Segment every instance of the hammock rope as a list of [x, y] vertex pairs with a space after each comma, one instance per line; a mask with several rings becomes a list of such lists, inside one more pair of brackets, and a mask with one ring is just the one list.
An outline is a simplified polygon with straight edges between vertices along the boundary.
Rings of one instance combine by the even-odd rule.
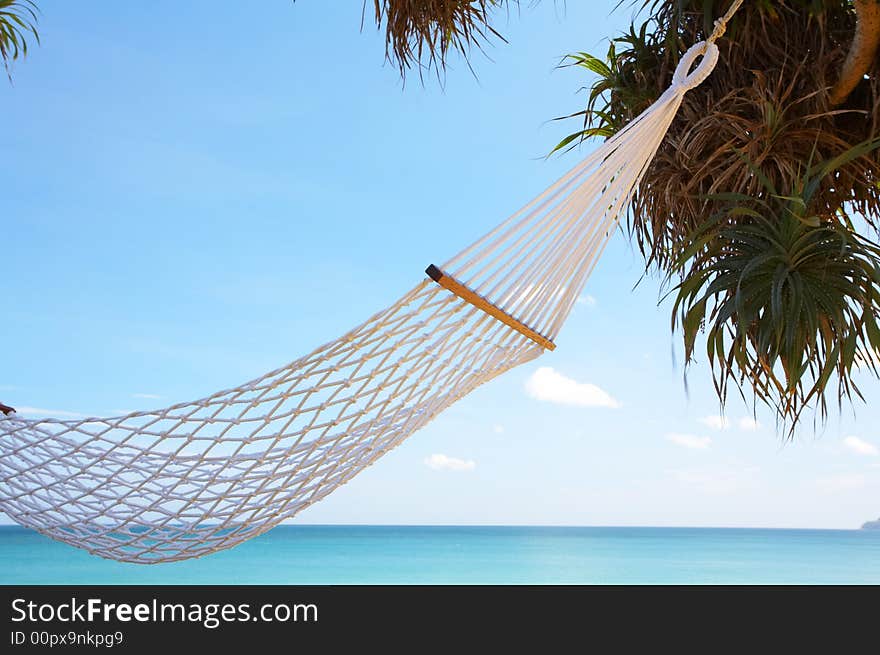
[[719, 59], [715, 33], [684, 54], [668, 90], [646, 111], [601, 146], [537, 198], [464, 251], [438, 267], [430, 266], [427, 278], [392, 305], [342, 336], [305, 356], [249, 382], [193, 402], [111, 418], [29, 420], [11, 411], [0, 419], [0, 510], [22, 525], [100, 556], [128, 562], [153, 563], [198, 557], [233, 546], [262, 533], [326, 496], [393, 448], [473, 389], [555, 347], [555, 340], [674, 117], [685, 93], [705, 80]]

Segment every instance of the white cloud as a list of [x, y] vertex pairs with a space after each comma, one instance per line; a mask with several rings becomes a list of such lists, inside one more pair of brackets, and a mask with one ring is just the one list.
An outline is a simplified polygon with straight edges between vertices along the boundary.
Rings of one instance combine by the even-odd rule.
[[759, 421], [751, 417], [746, 417], [739, 418], [738, 426], [741, 430], [746, 431], [754, 431], [758, 430], [762, 427]]
[[552, 367], [540, 367], [526, 380], [525, 389], [529, 396], [538, 400], [557, 404], [584, 407], [601, 407], [616, 408], [620, 407], [620, 403], [604, 390], [595, 385], [588, 383], [580, 383], [557, 372]]
[[730, 428], [730, 421], [728, 418], [718, 415], [711, 415], [700, 419], [700, 422], [710, 428], [717, 431], [726, 430]]
[[829, 492], [840, 492], [857, 490], [866, 486], [867, 481], [864, 475], [856, 473], [843, 474], [821, 478], [816, 481], [818, 486], [822, 491]]
[[24, 406], [22, 407], [16, 407], [16, 413], [23, 415], [29, 415], [37, 417], [66, 418], [84, 418], [86, 415], [80, 413], [63, 410], [39, 408], [35, 407]]
[[598, 303], [595, 297], [589, 294], [586, 294], [577, 298], [576, 304], [591, 307], [595, 306]]
[[159, 400], [163, 397], [155, 394], [144, 393], [131, 393], [132, 398], [143, 399], [155, 400]]
[[506, 431], [505, 430], [504, 426], [499, 424], [494, 424], [492, 427], [492, 431], [496, 434], [502, 434]]
[[672, 443], [679, 446], [690, 449], [704, 450], [709, 448], [711, 444], [711, 438], [688, 434], [676, 433], [668, 433], [665, 438]]
[[854, 436], [850, 436], [843, 439], [844, 446], [851, 451], [857, 454], [867, 456], [880, 456], [880, 448], [879, 448], [873, 444]]
[[432, 454], [423, 461], [430, 469], [457, 472], [473, 471], [477, 463], [473, 460], [465, 460], [448, 456], [444, 454]]

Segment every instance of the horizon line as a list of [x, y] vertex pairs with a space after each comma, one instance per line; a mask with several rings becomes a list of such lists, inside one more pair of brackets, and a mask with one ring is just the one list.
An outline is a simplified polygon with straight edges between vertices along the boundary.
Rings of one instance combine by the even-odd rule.
[[[867, 531], [861, 526], [850, 528], [815, 527], [755, 526], [693, 525], [597, 524], [515, 524], [493, 523], [306, 523], [298, 522], [296, 523], [280, 523], [261, 534], [266, 534], [277, 528], [288, 527], [341, 527], [410, 528], [562, 528], [581, 529], [585, 528], [608, 529], [707, 530], [761, 530], [840, 531]], [[34, 531], [40, 533], [37, 529], [11, 522], [9, 523], [0, 523], [0, 529], [11, 527]], [[874, 522], [871, 518], [866, 523]]]

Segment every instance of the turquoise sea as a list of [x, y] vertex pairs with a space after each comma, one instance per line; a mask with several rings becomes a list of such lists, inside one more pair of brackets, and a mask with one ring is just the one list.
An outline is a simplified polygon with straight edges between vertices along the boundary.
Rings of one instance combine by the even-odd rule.
[[835, 583], [880, 584], [880, 531], [579, 527], [337, 526], [282, 526], [238, 547], [197, 560], [146, 566], [106, 561], [17, 526], [0, 526], [0, 584], [392, 584], [407, 583], [543, 584], [712, 583]]

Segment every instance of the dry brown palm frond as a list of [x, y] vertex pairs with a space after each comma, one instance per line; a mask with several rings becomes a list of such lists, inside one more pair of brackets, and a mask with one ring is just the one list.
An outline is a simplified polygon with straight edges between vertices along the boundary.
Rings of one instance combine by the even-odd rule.
[[[688, 95], [664, 145], [647, 174], [633, 211], [633, 226], [643, 250], [661, 266], [668, 263], [685, 237], [718, 208], [706, 196], [726, 192], [759, 195], [761, 185], [749, 168], [756, 165], [777, 188], [791, 188], [811, 161], [831, 159], [859, 142], [877, 137], [878, 97], [877, 67], [842, 107], [831, 106], [827, 91], [834, 83], [853, 33], [855, 17], [844, 0], [831, 0], [820, 13], [812, 13], [804, 3], [779, 1], [770, 4], [774, 11], [761, 10], [758, 3], [740, 14], [736, 30], [721, 44], [725, 54], [708, 82]], [[880, 207], [880, 193], [875, 182], [880, 161], [875, 151], [848, 164], [826, 180], [814, 198], [812, 210], [829, 219], [844, 207], [874, 220]], [[683, 18], [692, 42], [704, 37], [705, 29], [701, 14]]]
[[421, 78], [424, 71], [433, 69], [439, 73], [445, 68], [448, 55], [452, 52], [458, 52], [466, 61], [473, 48], [481, 50], [493, 39], [504, 40], [503, 36], [491, 25], [492, 15], [496, 10], [518, 4], [520, 0], [373, 0], [374, 13], [377, 25], [386, 24], [386, 57], [398, 67], [402, 77], [411, 69], [417, 69]]
[[[717, 68], [705, 83], [688, 93], [667, 137], [640, 185], [630, 218], [633, 233], [648, 262], [666, 271], [695, 228], [719, 209], [709, 195], [728, 192], [758, 194], [761, 186], [749, 167], [755, 165], [779, 188], [791, 188], [811, 161], [829, 160], [857, 144], [880, 136], [880, 62], [875, 62], [868, 74], [839, 107], [830, 103], [828, 91], [835, 85], [855, 32], [856, 16], [850, 0], [765, 0], [744, 3], [719, 45], [723, 51]], [[709, 35], [714, 18], [728, 6], [726, 2], [710, 3], [697, 0], [648, 0], [646, 30], [635, 27], [620, 39], [609, 69], [611, 80], [601, 79], [595, 84], [609, 90], [602, 114], [585, 112], [594, 124], [613, 132], [633, 118], [669, 84], [674, 67], [685, 48]], [[841, 212], [863, 214], [876, 229], [880, 208], [880, 190], [877, 185], [880, 155], [875, 151], [847, 164], [824, 182], [814, 197], [812, 210], [826, 218]]]

